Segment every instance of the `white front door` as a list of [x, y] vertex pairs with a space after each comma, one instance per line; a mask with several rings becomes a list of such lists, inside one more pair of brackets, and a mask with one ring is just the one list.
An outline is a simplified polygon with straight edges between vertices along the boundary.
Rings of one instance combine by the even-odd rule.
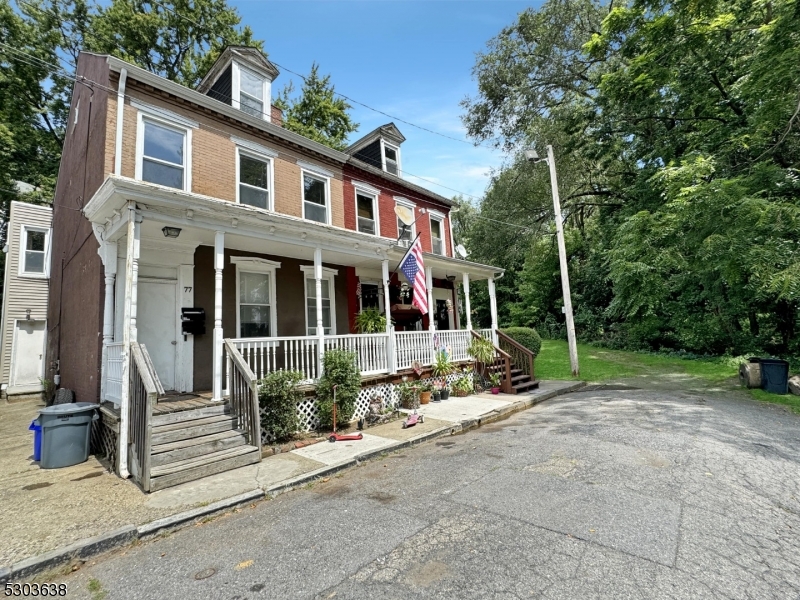
[[157, 281], [140, 279], [138, 283], [137, 306], [137, 332], [138, 342], [145, 345], [162, 385], [165, 390], [173, 390], [176, 386], [176, 356], [178, 337], [176, 304], [177, 282], [173, 280]]
[[13, 380], [10, 385], [17, 387], [24, 386], [38, 386], [42, 384], [40, 380], [43, 375], [43, 356], [45, 343], [46, 321], [18, 321], [16, 327], [13, 352]]

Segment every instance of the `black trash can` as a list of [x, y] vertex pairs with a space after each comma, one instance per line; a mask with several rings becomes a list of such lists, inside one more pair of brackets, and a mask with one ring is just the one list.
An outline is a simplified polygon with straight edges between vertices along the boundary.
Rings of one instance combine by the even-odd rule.
[[769, 359], [763, 358], [760, 360], [761, 372], [761, 387], [767, 392], [784, 395], [788, 393], [789, 365], [788, 361], [777, 359]]

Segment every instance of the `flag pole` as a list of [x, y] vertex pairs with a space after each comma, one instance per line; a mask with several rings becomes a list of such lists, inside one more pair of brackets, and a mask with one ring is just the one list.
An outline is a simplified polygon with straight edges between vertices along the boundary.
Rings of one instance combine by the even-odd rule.
[[[394, 270], [393, 269], [392, 274], [395, 274], [400, 265], [404, 262], [417, 240], [420, 236], [420, 233], [417, 233], [416, 237], [412, 241], [408, 248], [406, 252], [398, 263]], [[399, 241], [399, 236], [397, 241]]]

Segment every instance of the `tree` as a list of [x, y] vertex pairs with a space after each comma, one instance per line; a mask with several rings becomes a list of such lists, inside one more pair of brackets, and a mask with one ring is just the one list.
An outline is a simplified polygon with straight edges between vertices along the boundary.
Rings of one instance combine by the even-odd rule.
[[358, 124], [353, 122], [348, 112], [352, 107], [345, 99], [336, 96], [334, 87], [330, 82], [330, 74], [320, 78], [318, 71], [318, 65], [314, 63], [308, 76], [306, 76], [299, 97], [291, 97], [295, 89], [291, 83], [285, 86], [275, 103], [283, 112], [283, 127], [338, 150], [344, 150], [347, 146], [347, 136], [358, 128]]

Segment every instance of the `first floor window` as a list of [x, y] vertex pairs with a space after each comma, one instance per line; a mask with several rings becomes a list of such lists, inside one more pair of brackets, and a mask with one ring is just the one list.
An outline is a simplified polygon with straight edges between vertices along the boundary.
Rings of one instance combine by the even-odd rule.
[[305, 173], [303, 174], [304, 194], [304, 218], [326, 224], [328, 223], [327, 194], [327, 183], [325, 179]]
[[[306, 277], [306, 284], [307, 330], [307, 335], [312, 336], [317, 335], [317, 313], [316, 290], [316, 280], [312, 277]], [[332, 302], [331, 297], [333, 286], [332, 278], [324, 278], [321, 280], [322, 288], [322, 309], [323, 331], [324, 335], [333, 335], [333, 325]]]
[[362, 193], [356, 192], [357, 218], [357, 226], [359, 232], [375, 235], [376, 231], [375, 198], [371, 196]]
[[443, 225], [441, 220], [433, 218], [432, 217], [430, 222], [431, 226], [432, 252], [435, 254], [444, 255], [443, 232]]
[[269, 209], [269, 178], [270, 166], [268, 161], [259, 159], [240, 153], [239, 156], [239, 203], [265, 209]]
[[382, 310], [381, 295], [379, 285], [374, 283], [361, 283], [360, 286], [361, 293], [360, 300], [362, 310], [370, 308]]
[[272, 300], [270, 296], [270, 274], [263, 273], [239, 271], [239, 337], [270, 337], [273, 333], [270, 326], [271, 320]]
[[25, 229], [25, 233], [23, 267], [23, 273], [34, 274], [45, 274], [45, 260], [47, 232], [42, 230]]
[[144, 133], [141, 162], [141, 180], [179, 189], [184, 189], [186, 158], [186, 131], [155, 122], [148, 119], [143, 119]]

